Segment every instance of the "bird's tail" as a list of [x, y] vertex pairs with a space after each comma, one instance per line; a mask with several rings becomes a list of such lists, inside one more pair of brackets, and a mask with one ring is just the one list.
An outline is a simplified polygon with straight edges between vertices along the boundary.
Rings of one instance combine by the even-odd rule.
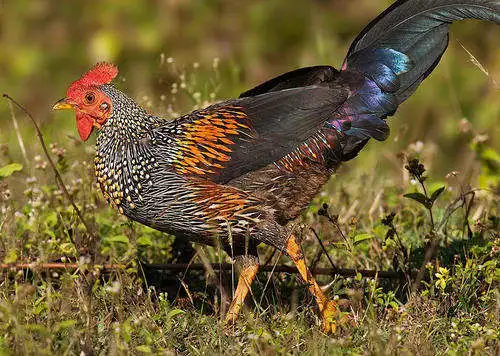
[[353, 136], [344, 151], [347, 158], [352, 155], [361, 141], [370, 138], [382, 140], [387, 137], [389, 130], [383, 119], [393, 114], [399, 105], [411, 95], [422, 81], [428, 76], [437, 65], [448, 44], [448, 27], [453, 22], [465, 19], [474, 19], [490, 21], [500, 24], [500, 0], [398, 0], [368, 25], [357, 37], [351, 45], [342, 67], [344, 73], [357, 72], [366, 77], [366, 82], [346, 104], [343, 109], [344, 118], [339, 120], [349, 121], [347, 136]]
[[500, 0], [399, 0], [370, 23], [357, 37], [353, 42], [349, 50], [343, 65], [342, 69], [357, 69], [375, 81], [382, 90], [393, 93], [400, 103], [410, 96], [421, 82], [429, 75], [436, 66], [448, 45], [448, 27], [453, 22], [466, 19], [486, 20], [500, 24]]

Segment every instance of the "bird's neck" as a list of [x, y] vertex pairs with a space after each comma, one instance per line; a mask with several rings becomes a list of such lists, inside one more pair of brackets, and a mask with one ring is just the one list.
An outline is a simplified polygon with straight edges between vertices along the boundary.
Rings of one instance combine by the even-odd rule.
[[160, 125], [164, 120], [150, 114], [143, 108], [125, 94], [111, 85], [103, 85], [101, 89], [111, 100], [113, 105], [112, 114], [103, 125], [98, 136], [98, 145], [107, 143], [105, 142], [122, 143], [131, 143], [139, 141], [145, 138], [151, 130]]
[[119, 208], [121, 212], [130, 210], [140, 196], [143, 185], [149, 183], [150, 170], [155, 164], [154, 155], [152, 151], [151, 139], [154, 128], [159, 127], [163, 120], [150, 114], [122, 92], [110, 85], [103, 85], [100, 89], [112, 100], [112, 114], [102, 126], [98, 133], [95, 158], [95, 173], [104, 195], [111, 204]]

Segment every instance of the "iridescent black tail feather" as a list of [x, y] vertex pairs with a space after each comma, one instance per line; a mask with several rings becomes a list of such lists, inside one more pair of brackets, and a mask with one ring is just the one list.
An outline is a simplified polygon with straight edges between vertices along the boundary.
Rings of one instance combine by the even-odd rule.
[[399, 0], [370, 23], [357, 37], [352, 44], [345, 59], [342, 69], [361, 71], [377, 83], [383, 91], [394, 93], [399, 104], [410, 96], [421, 82], [429, 75], [438, 63], [448, 44], [448, 33], [449, 25], [453, 22], [466, 19], [472, 19], [483, 20], [500, 23], [500, 1], [496, 0]]
[[399, 0], [370, 23], [356, 38], [350, 48], [342, 67], [341, 76], [349, 76], [352, 71], [363, 74], [367, 80], [351, 98], [340, 109], [335, 121], [329, 123], [350, 121], [351, 126], [343, 132], [348, 136], [343, 152], [344, 159], [350, 159], [356, 155], [369, 138], [383, 140], [389, 135], [389, 130], [384, 121], [386, 117], [394, 114], [398, 106], [412, 94], [418, 86], [432, 71], [437, 65], [448, 45], [448, 29], [451, 22], [467, 19], [485, 20], [500, 23], [500, 0]]
[[298, 154], [292, 153], [293, 157], [303, 158], [303, 153], [312, 150], [332, 167], [343, 161], [353, 159], [371, 138], [382, 141], [389, 137], [389, 128], [385, 119], [395, 113], [399, 105], [410, 96], [437, 65], [447, 46], [449, 25], [453, 22], [466, 19], [477, 19], [500, 23], [500, 0], [399, 0], [370, 23], [357, 37], [351, 45], [340, 72], [330, 66], [318, 66], [298, 69], [281, 75], [243, 93], [240, 97], [251, 97], [294, 88], [314, 86], [328, 87], [343, 86], [349, 89], [350, 95], [334, 114], [319, 127], [319, 135], [334, 138], [328, 141], [332, 144], [321, 145], [327, 149], [319, 153], [306, 141], [306, 146], [298, 149]]

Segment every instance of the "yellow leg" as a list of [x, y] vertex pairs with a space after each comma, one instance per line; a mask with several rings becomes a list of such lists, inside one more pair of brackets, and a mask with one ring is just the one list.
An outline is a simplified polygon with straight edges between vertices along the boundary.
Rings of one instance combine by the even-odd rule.
[[253, 260], [250, 261], [246, 261], [240, 274], [237, 286], [234, 297], [228, 311], [226, 315], [226, 323], [230, 323], [234, 322], [237, 318], [240, 310], [244, 303], [246, 297], [251, 288], [251, 285], [257, 273], [259, 266], [257, 259]]
[[294, 235], [291, 235], [287, 242], [286, 248], [286, 252], [295, 264], [302, 277], [308, 285], [308, 289], [315, 298], [322, 317], [322, 327], [324, 332], [329, 333], [335, 332], [336, 326], [336, 320], [339, 314], [337, 306], [335, 302], [328, 299], [315, 280], [306, 265], [301, 247]]

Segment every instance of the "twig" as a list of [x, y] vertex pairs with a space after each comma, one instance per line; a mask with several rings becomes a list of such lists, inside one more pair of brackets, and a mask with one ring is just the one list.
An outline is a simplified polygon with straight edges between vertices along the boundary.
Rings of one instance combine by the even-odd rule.
[[309, 270], [314, 270], [320, 261], [323, 255], [323, 251], [320, 247], [319, 252], [317, 252], [315, 256], [311, 261], [310, 265], [309, 266]]
[[267, 266], [271, 261], [275, 255], [277, 250], [277, 248], [274, 248], [272, 252], [265, 261], [262, 265], [261, 267], [263, 266]]
[[351, 245], [349, 240], [345, 235], [342, 230], [339, 223], [339, 216], [335, 214], [332, 218], [328, 212], [328, 204], [324, 203], [320, 209], [318, 211], [318, 215], [326, 217], [331, 224], [335, 227], [344, 240], [346, 246], [351, 253], [352, 251]]
[[[4, 269], [13, 270], [27, 269], [34, 270], [44, 270], [42, 269], [51, 270], [62, 270], [60, 269], [69, 270], [75, 270], [81, 267], [82, 265], [75, 263], [51, 262], [43, 263], [39, 263], [35, 262], [29, 263], [22, 262], [20, 263], [7, 264], [5, 263], [0, 263], [0, 270], [6, 270]], [[108, 270], [117, 270], [124, 269], [128, 266], [121, 264], [101, 264], [103, 265], [94, 264], [93, 268], [97, 269]]]
[[424, 277], [426, 271], [426, 267], [429, 262], [434, 255], [439, 245], [440, 239], [434, 236], [431, 241], [429, 248], [426, 249], [424, 257], [424, 261], [416, 276], [415, 280], [412, 285], [411, 291], [411, 295], [414, 295], [417, 291], [420, 284], [420, 283]]
[[80, 210], [76, 205], [73, 199], [69, 193], [56, 166], [54, 162], [49, 154], [47, 147], [44, 141], [43, 136], [39, 127], [36, 121], [30, 112], [23, 106], [7, 94], [4, 92], [3, 97], [7, 99], [25, 113], [32, 122], [35, 128], [37, 136], [39, 140], [43, 150], [53, 170], [56, 180], [56, 181], [62, 190], [65, 196], [71, 204], [74, 210], [82, 223], [85, 227], [88, 233], [93, 239], [98, 236], [84, 218]]
[[[447, 207], [442, 218], [440, 223], [438, 227], [438, 231], [441, 231], [444, 227], [453, 213], [461, 207], [463, 206], [466, 201], [464, 200], [468, 197], [467, 196], [471, 195], [473, 200], [475, 194], [475, 190], [470, 190], [468, 191], [463, 193], [450, 204]], [[468, 216], [469, 207], [467, 208], [466, 209], [466, 216]]]
[[[364, 277], [372, 278], [405, 279], [405, 274], [401, 272], [391, 271], [363, 270], [336, 268], [315, 268], [312, 272], [317, 275], [330, 275], [337, 274], [346, 277], [356, 276], [358, 273]], [[75, 270], [82, 266], [77, 263], [63, 263], [53, 262], [51, 263], [18, 263], [10, 264], [0, 263], [0, 270], [5, 270], [16, 271], [21, 269], [42, 270]], [[201, 263], [190, 264], [186, 263], [174, 263], [170, 264], [141, 264], [145, 271], [150, 270], [154, 270], [179, 272], [188, 270], [206, 271], [208, 265]], [[269, 265], [260, 267], [258, 271], [267, 272], [290, 273], [299, 273], [296, 267], [285, 265]], [[127, 265], [115, 264], [104, 264], [100, 265], [96, 264], [93, 267], [104, 272], [115, 270], [123, 270], [127, 268]], [[212, 271], [229, 271], [232, 267], [232, 263], [214, 263], [209, 265]], [[412, 278], [417, 275], [417, 271], [411, 271]]]
[[331, 266], [334, 271], [338, 269], [337, 268], [327, 251], [325, 247], [315, 230], [311, 227], [310, 226], [310, 230], [311, 230], [318, 241], [324, 254], [326, 255], [329, 261]]

